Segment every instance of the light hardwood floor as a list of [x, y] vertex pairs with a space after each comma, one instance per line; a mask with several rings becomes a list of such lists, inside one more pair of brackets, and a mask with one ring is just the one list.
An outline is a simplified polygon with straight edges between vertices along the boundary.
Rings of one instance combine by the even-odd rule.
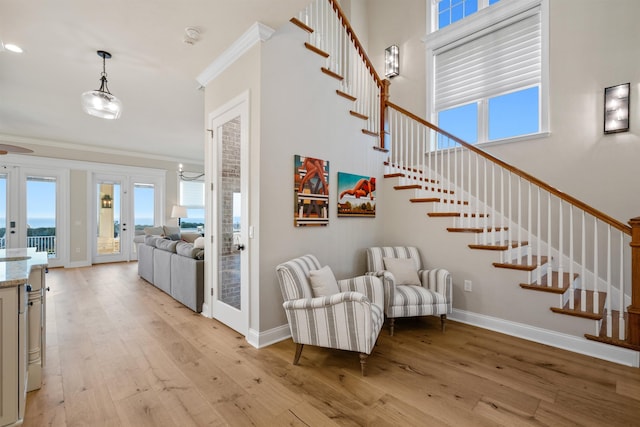
[[396, 321], [396, 333], [392, 338], [384, 328], [368, 361], [368, 376], [361, 377], [358, 354], [306, 346], [299, 366], [291, 365], [295, 345], [289, 340], [258, 350], [249, 345], [243, 337], [216, 321], [199, 316], [137, 277], [137, 263], [104, 265], [77, 269], [52, 269], [48, 275], [47, 358], [43, 388], [28, 394], [25, 426], [245, 426], [324, 425], [517, 426], [640, 426], [640, 370], [610, 363], [449, 321], [446, 332], [441, 334], [438, 318], [407, 319]]

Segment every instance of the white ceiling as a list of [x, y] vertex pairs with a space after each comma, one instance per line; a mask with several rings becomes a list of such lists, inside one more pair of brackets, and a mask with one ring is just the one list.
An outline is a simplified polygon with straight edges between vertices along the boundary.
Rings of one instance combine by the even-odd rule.
[[[21, 54], [0, 50], [0, 142], [64, 143], [63, 146], [87, 146], [93, 150], [108, 149], [202, 163], [204, 136], [204, 94], [196, 81], [197, 76], [256, 21], [277, 29], [306, 5], [309, 0], [115, 0], [107, 1], [85, 0], [0, 0], [0, 41], [20, 45], [25, 51]], [[85, 114], [80, 107], [80, 93], [98, 88], [103, 63], [96, 50], [106, 50], [114, 56], [106, 62], [109, 90], [123, 102], [122, 118], [114, 121], [101, 119]], [[184, 43], [184, 28], [199, 27], [202, 39], [194, 45]]]

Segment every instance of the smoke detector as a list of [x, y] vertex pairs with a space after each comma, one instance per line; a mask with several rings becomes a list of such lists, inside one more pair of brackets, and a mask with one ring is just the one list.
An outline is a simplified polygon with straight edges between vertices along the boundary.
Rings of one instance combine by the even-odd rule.
[[185, 30], [185, 34], [183, 40], [183, 42], [190, 45], [194, 45], [200, 38], [200, 29], [196, 27], [186, 27]]

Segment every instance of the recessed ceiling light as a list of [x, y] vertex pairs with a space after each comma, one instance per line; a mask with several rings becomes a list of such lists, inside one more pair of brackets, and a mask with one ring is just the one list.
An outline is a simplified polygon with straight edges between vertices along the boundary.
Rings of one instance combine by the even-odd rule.
[[23, 49], [18, 46], [14, 44], [5, 44], [4, 46], [6, 50], [8, 50], [15, 53], [23, 53]]

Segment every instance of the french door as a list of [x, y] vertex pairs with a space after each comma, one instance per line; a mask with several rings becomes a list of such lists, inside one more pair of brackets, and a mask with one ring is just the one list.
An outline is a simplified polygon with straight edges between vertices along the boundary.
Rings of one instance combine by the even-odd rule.
[[156, 177], [128, 175], [95, 174], [93, 184], [94, 216], [95, 220], [93, 250], [93, 263], [98, 263], [128, 261], [137, 259], [135, 235], [142, 236], [144, 228], [162, 224], [162, 216], [161, 201], [159, 196], [163, 186], [160, 179]]
[[249, 175], [248, 160], [248, 96], [242, 96], [211, 114], [212, 139], [206, 153], [207, 170], [214, 184], [208, 201], [209, 213], [206, 229], [211, 231], [212, 240], [208, 238], [206, 251], [208, 260], [206, 295], [205, 302], [209, 309], [209, 313], [204, 313], [219, 320], [240, 333], [246, 336], [248, 332], [249, 304], [249, 232], [248, 179]]
[[96, 175], [94, 181], [94, 202], [96, 226], [94, 230], [94, 244], [93, 263], [128, 261], [130, 256], [129, 247], [126, 242], [131, 241], [128, 212], [128, 199], [124, 190], [126, 184], [121, 176]]
[[32, 168], [10, 167], [0, 174], [0, 248], [14, 248], [35, 247], [38, 251], [47, 252], [49, 267], [63, 266], [66, 252], [65, 211], [63, 207], [65, 203], [64, 194], [61, 190], [66, 184], [66, 174], [58, 170], [52, 170]]

